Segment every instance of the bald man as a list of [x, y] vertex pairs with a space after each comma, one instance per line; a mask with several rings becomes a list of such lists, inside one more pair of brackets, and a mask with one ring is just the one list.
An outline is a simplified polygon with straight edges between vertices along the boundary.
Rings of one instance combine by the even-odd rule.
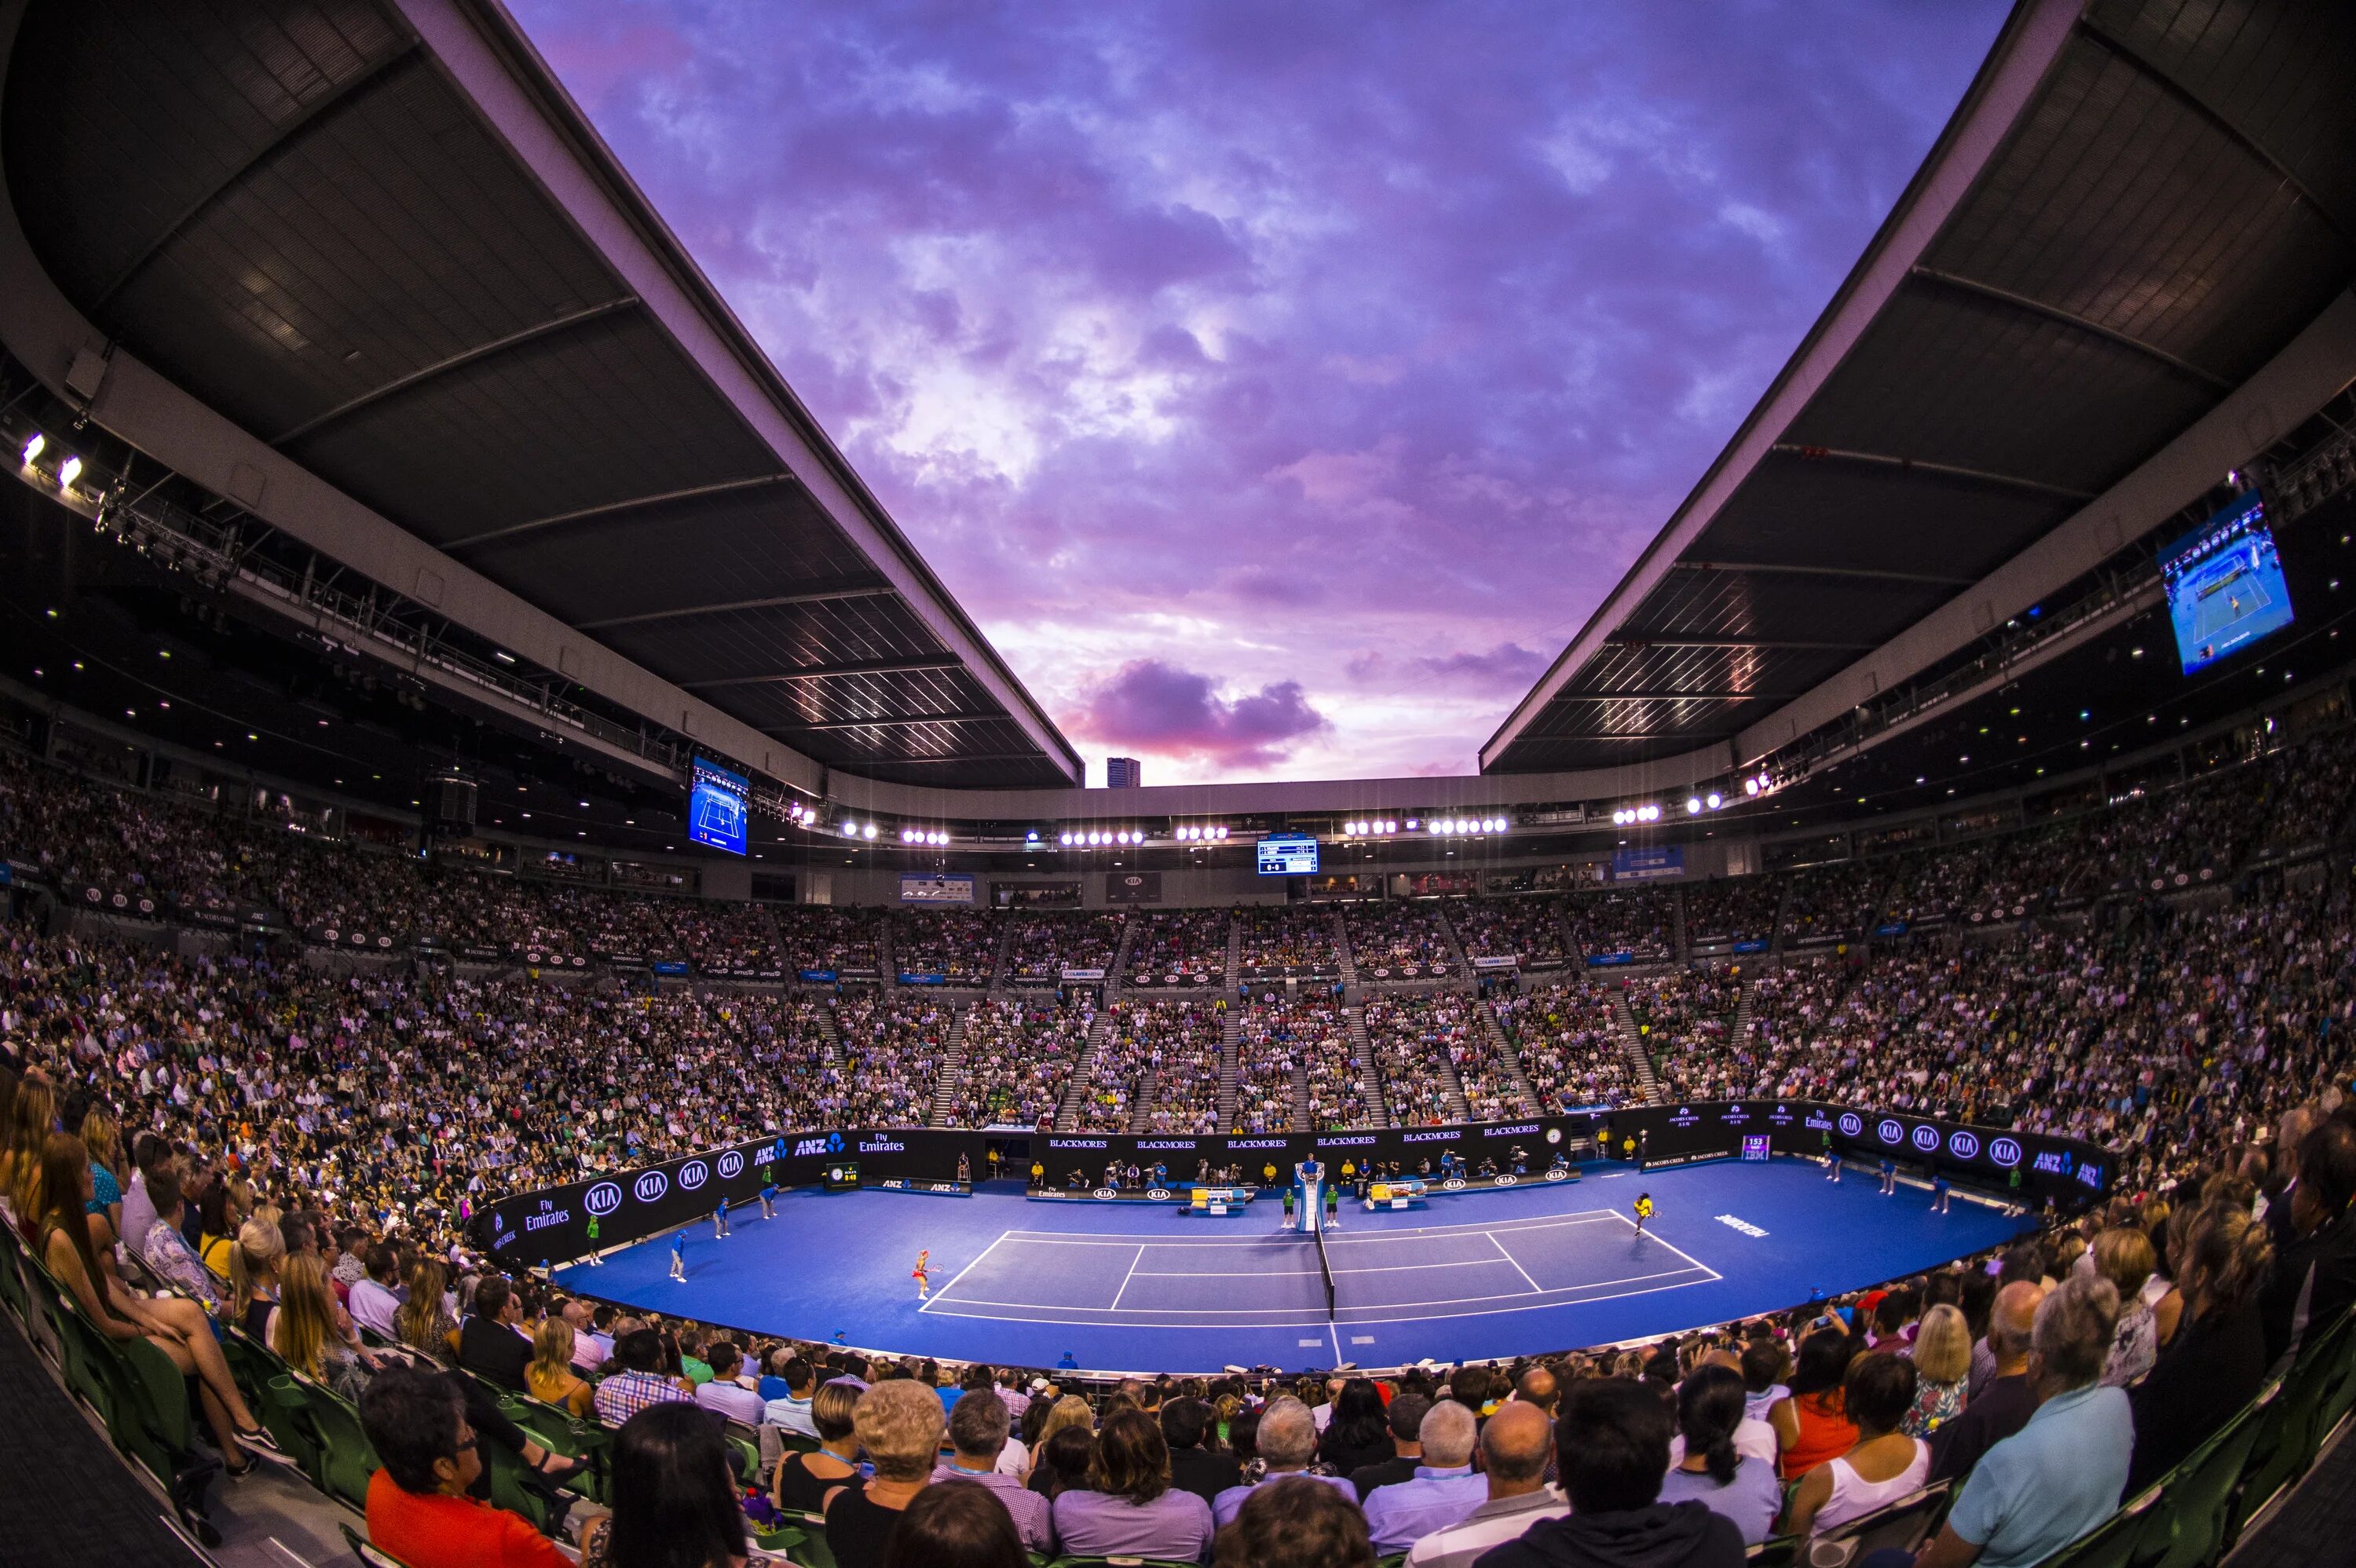
[[1559, 1386], [1555, 1373], [1542, 1362], [1526, 1370], [1517, 1381], [1515, 1396], [1516, 1402], [1534, 1405], [1552, 1417], [1559, 1397]]
[[1963, 1414], [1943, 1425], [1931, 1438], [1933, 1459], [1928, 1482], [1957, 1478], [1969, 1472], [1989, 1447], [2021, 1430], [2036, 1409], [2039, 1397], [2027, 1374], [2036, 1310], [2047, 1293], [2040, 1283], [2016, 1280], [1998, 1292], [1992, 1311], [1987, 1341], [1996, 1361], [1996, 1377], [1970, 1399]]
[[1543, 1481], [1554, 1453], [1554, 1423], [1537, 1403], [1517, 1400], [1504, 1406], [1487, 1422], [1479, 1437], [1479, 1456], [1486, 1485], [1486, 1499], [1458, 1522], [1423, 1536], [1415, 1542], [1406, 1560], [1410, 1568], [1469, 1568], [1481, 1555], [1500, 1543], [1517, 1539], [1538, 1520], [1565, 1516], [1569, 1504]]

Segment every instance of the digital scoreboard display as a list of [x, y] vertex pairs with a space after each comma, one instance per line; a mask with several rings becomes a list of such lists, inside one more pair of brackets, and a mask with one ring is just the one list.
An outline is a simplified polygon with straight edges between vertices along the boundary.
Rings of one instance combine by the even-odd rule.
[[1281, 834], [1263, 837], [1257, 842], [1257, 870], [1262, 876], [1315, 875], [1319, 869], [1319, 850], [1317, 839], [1312, 835]]
[[2260, 494], [2254, 489], [2240, 496], [2200, 528], [2163, 548], [2158, 558], [2183, 673], [2189, 675], [2291, 624], [2295, 616]]
[[740, 856], [746, 852], [747, 779], [699, 756], [693, 758], [688, 816], [690, 838], [698, 843]]

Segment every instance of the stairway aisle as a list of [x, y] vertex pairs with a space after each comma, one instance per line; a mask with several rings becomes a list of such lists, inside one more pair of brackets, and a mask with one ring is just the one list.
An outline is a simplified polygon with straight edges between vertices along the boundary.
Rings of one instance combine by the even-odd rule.
[[1614, 989], [1612, 997], [1623, 1052], [1628, 1059], [1646, 1103], [1662, 1104], [1663, 1096], [1658, 1080], [1623, 990]]
[[1093, 1079], [1093, 1070], [1099, 1053], [1111, 1037], [1112, 1011], [1108, 1007], [1097, 1014], [1084, 1047], [1066, 1083], [1064, 1096], [1056, 1114], [1054, 1129], [1060, 1134], [1076, 1131], [1078, 1109]]
[[1371, 1126], [1389, 1126], [1392, 1123], [1381, 1077], [1374, 1057], [1370, 1038], [1365, 1023], [1362, 1006], [1350, 1005], [1342, 1009], [1360, 1077], [1362, 1093], [1366, 1102]]
[[1524, 1064], [1506, 1036], [1491, 1003], [1476, 999], [1473, 1003], [1514, 1084], [1525, 1115], [1536, 1115], [1543, 1114]]
[[978, 1003], [953, 1008], [944, 1043], [943, 1059], [926, 1125], [937, 1128], [949, 1125], [956, 1096], [964, 1077], [964, 1030]]

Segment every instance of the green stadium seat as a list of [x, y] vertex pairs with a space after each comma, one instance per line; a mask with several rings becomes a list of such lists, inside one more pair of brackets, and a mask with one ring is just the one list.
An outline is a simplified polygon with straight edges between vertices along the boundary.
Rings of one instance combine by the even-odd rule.
[[793, 1528], [800, 1530], [803, 1538], [799, 1549], [792, 1553], [792, 1561], [800, 1568], [837, 1568], [826, 1538], [823, 1515], [814, 1513], [790, 1513], [787, 1516]]
[[410, 1568], [402, 1561], [375, 1546], [361, 1533], [348, 1522], [339, 1521], [339, 1527], [347, 1542], [364, 1568]]
[[2157, 1486], [2131, 1500], [2104, 1524], [2044, 1562], [2039, 1568], [2134, 1568], [2153, 1554], [2148, 1540], [2155, 1532], [2156, 1510], [2161, 1493]]
[[2231, 1513], [2227, 1539], [2234, 1539], [2275, 1497], [2303, 1476], [2317, 1453], [2325, 1430], [2320, 1422], [2324, 1406], [2351, 1372], [2351, 1319], [2344, 1317], [2321, 1335], [2310, 1339], [2280, 1382], [2281, 1393], [2274, 1404], [2280, 1412], [2253, 1438], [2255, 1452]]
[[1943, 1482], [1902, 1498], [1808, 1541], [1797, 1559], [1811, 1568], [1841, 1568], [1871, 1552], [1893, 1548], [1913, 1552], [1935, 1531], [1951, 1501], [1950, 1483]]
[[1801, 1546], [1804, 1544], [1799, 1538], [1783, 1536], [1772, 1538], [1748, 1549], [1746, 1558], [1751, 1568], [1785, 1568], [1795, 1562]]
[[2154, 1568], [2205, 1568], [2222, 1556], [2229, 1535], [2233, 1497], [2261, 1429], [2262, 1409], [2254, 1403], [2229, 1422], [2159, 1483], [2162, 1497], [2147, 1545], [2159, 1549]]
[[292, 1380], [304, 1398], [303, 1415], [310, 1430], [316, 1463], [310, 1472], [320, 1489], [358, 1509], [364, 1509], [369, 1480], [380, 1464], [359, 1422], [356, 1407], [323, 1386], [300, 1377]]
[[265, 1383], [260, 1403], [249, 1401], [253, 1415], [284, 1454], [293, 1459], [313, 1484], [326, 1489], [321, 1478], [321, 1447], [309, 1417], [308, 1400], [291, 1371], [281, 1370]]

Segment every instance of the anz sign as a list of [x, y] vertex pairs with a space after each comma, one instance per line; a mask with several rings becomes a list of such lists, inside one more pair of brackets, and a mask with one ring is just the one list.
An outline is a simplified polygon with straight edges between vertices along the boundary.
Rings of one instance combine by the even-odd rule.
[[833, 1133], [821, 1137], [809, 1137], [801, 1139], [794, 1145], [792, 1153], [797, 1157], [817, 1156], [825, 1157], [841, 1153], [844, 1146], [841, 1133]]

